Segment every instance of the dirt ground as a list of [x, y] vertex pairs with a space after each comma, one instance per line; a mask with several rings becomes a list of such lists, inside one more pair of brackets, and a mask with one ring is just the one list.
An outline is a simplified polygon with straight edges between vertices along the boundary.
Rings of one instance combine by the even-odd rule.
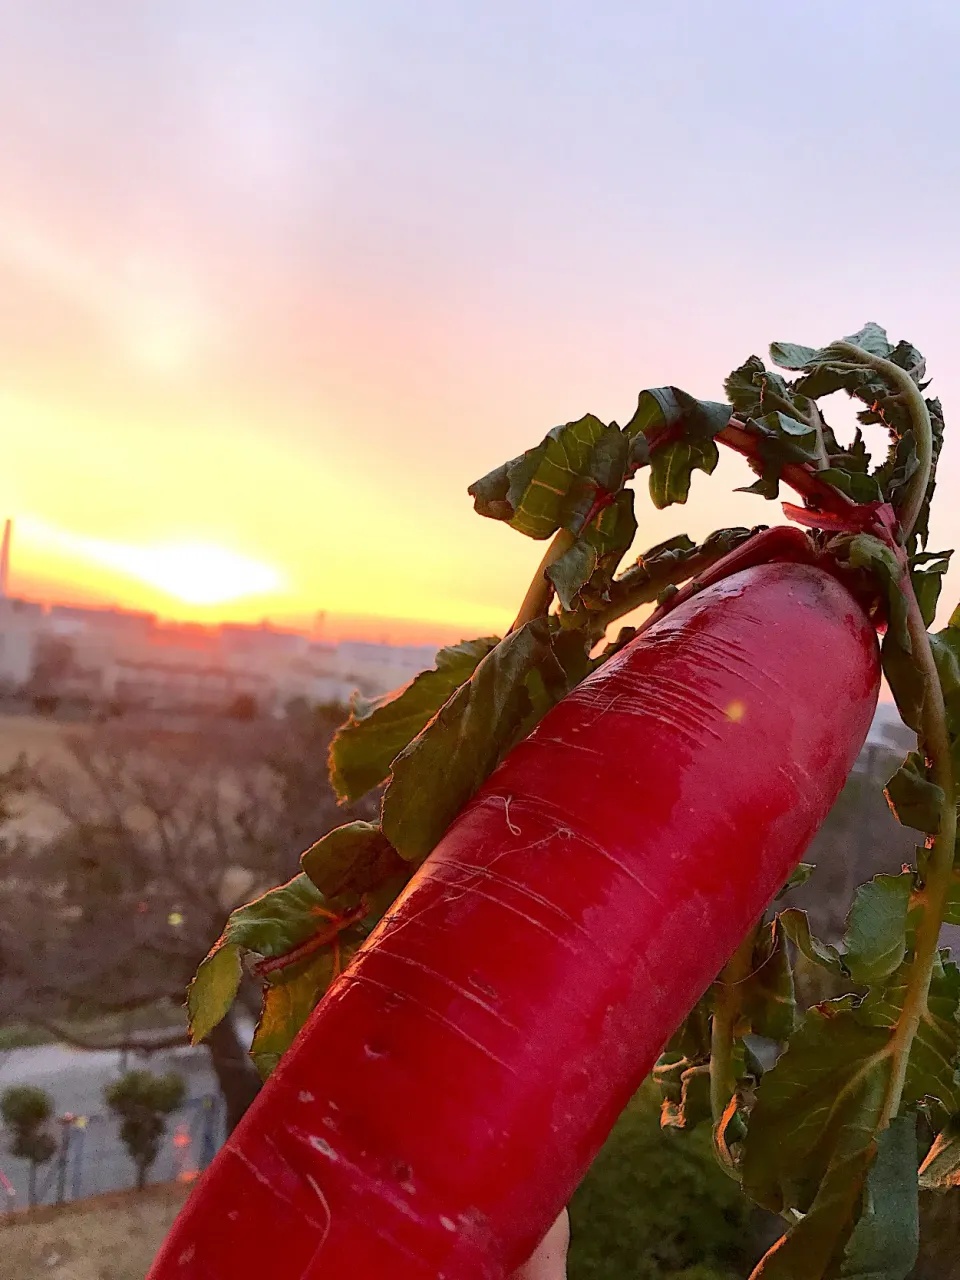
[[105, 1280], [142, 1280], [187, 1194], [186, 1188], [172, 1184], [150, 1188], [142, 1193], [131, 1192], [93, 1198], [57, 1209], [42, 1209], [20, 1216], [0, 1217], [0, 1280]]

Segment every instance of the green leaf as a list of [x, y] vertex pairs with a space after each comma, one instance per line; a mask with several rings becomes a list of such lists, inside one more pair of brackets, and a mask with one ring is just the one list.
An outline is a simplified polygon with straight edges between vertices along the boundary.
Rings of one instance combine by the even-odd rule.
[[410, 745], [394, 760], [392, 778], [382, 802], [382, 830], [402, 857], [416, 864], [426, 858], [458, 813], [521, 736], [529, 732], [546, 709], [565, 695], [587, 669], [582, 637], [573, 636], [573, 652], [579, 647], [584, 660], [580, 669], [572, 669], [560, 658], [571, 641], [554, 632], [548, 618], [538, 618], [512, 633], [481, 661], [470, 680], [464, 684]]
[[403, 689], [370, 701], [356, 699], [349, 720], [337, 731], [330, 748], [329, 758], [331, 783], [340, 800], [354, 801], [385, 779], [395, 758], [422, 729], [450, 697], [471, 675], [478, 664], [499, 642], [498, 637], [484, 637], [441, 649], [437, 656], [434, 669], [421, 673]]
[[760, 417], [750, 419], [749, 425], [769, 442], [775, 442], [779, 445], [783, 461], [798, 462], [809, 462], [816, 459], [818, 448], [816, 432], [810, 425], [784, 413], [778, 411], [768, 413]]
[[667, 587], [674, 586], [695, 576], [763, 529], [761, 525], [753, 530], [741, 528], [720, 529], [711, 535], [699, 546], [685, 535], [679, 535], [653, 547], [644, 553], [611, 584], [609, 595], [611, 603], [619, 607], [628, 601], [631, 608], [655, 601]]
[[580, 538], [551, 566], [547, 570], [547, 575], [553, 583], [562, 606], [566, 610], [572, 609], [582, 589], [589, 581], [597, 568], [599, 556], [596, 547], [586, 539]]
[[792, 968], [785, 944], [785, 936], [781, 920], [777, 918], [768, 926], [761, 929], [753, 953], [750, 975], [743, 984], [741, 994], [741, 1009], [754, 1034], [777, 1041], [787, 1040], [793, 1031], [796, 1020], [796, 1001]]
[[634, 496], [631, 490], [622, 490], [613, 502], [607, 505], [588, 526], [569, 550], [547, 570], [547, 575], [554, 583], [563, 608], [570, 611], [582, 599], [590, 607], [599, 607], [608, 599], [614, 573], [634, 540], [637, 528], [634, 512]]
[[[218, 942], [201, 965], [188, 993], [191, 1033], [195, 1043], [207, 1035], [226, 1013], [239, 985], [241, 952], [251, 952], [264, 959], [286, 956], [330, 925], [332, 914], [326, 900], [307, 875], [302, 873], [232, 913]], [[270, 977], [270, 982], [284, 982], [301, 971], [296, 963]], [[358, 930], [337, 940], [341, 948], [360, 941]]]
[[674, 503], [685, 503], [688, 497], [693, 471], [700, 470], [711, 475], [719, 460], [719, 449], [712, 439], [680, 439], [667, 444], [654, 452], [651, 459], [650, 490], [651, 499], [658, 509], [662, 509]]
[[[859, 331], [842, 339], [845, 343], [858, 347], [871, 354], [885, 359], [889, 358], [894, 350], [883, 327], [874, 322], [869, 322]], [[824, 353], [828, 358], [832, 349], [828, 346]]]
[[919, 1170], [919, 1185], [921, 1189], [929, 1191], [946, 1191], [960, 1186], [960, 1116], [953, 1116], [937, 1136]]
[[699, 469], [711, 474], [720, 456], [713, 437], [730, 421], [730, 406], [724, 403], [701, 401], [675, 387], [661, 387], [640, 392], [637, 411], [624, 429], [630, 435], [643, 434], [651, 439], [651, 457], [650, 494], [655, 505], [661, 509], [673, 502], [686, 502], [693, 470]]
[[838, 976], [846, 976], [846, 971], [836, 948], [829, 944], [823, 943], [811, 934], [808, 917], [805, 912], [797, 908], [788, 908], [780, 913], [778, 917], [785, 935], [808, 960]]
[[848, 545], [849, 562], [852, 568], [865, 568], [871, 571], [886, 598], [888, 624], [881, 648], [882, 666], [902, 719], [915, 733], [920, 730], [925, 684], [923, 674], [914, 657], [909, 633], [907, 604], [901, 586], [904, 571], [893, 551], [878, 539], [868, 534], [859, 534]]
[[200, 965], [187, 991], [188, 1023], [192, 1044], [198, 1044], [219, 1024], [229, 1011], [237, 995], [242, 977], [240, 945], [222, 942], [217, 943]]
[[733, 408], [740, 417], [747, 419], [754, 419], [776, 410], [788, 411], [800, 418], [800, 412], [792, 401], [792, 391], [779, 373], [768, 371], [758, 356], [751, 356], [744, 364], [730, 374], [724, 383], [724, 388]]
[[327, 901], [334, 901], [341, 907], [353, 906], [362, 896], [394, 881], [397, 893], [410, 873], [410, 867], [399, 855], [376, 824], [358, 821], [340, 827], [328, 833], [301, 855], [301, 868]]
[[[482, 515], [505, 521], [525, 535], [538, 539], [550, 537], [562, 524], [568, 495], [578, 478], [603, 476], [609, 480], [610, 457], [618, 450], [626, 467], [627, 450], [612, 440], [622, 434], [616, 425], [608, 426], [588, 413], [583, 418], [552, 429], [539, 445], [493, 471], [469, 487], [468, 492], [474, 498], [476, 510]], [[622, 470], [616, 488], [623, 484]]]
[[883, 495], [876, 477], [860, 472], [829, 468], [818, 471], [818, 480], [829, 484], [845, 494], [854, 501], [860, 503], [882, 502]]
[[265, 957], [274, 957], [287, 954], [313, 935], [330, 915], [323, 896], [307, 876], [302, 873], [233, 912], [229, 917], [223, 935], [224, 940]]
[[[925, 554], [912, 557], [911, 580], [924, 623], [928, 627], [933, 624], [935, 617], [944, 575], [948, 568], [952, 550], [934, 555]], [[927, 562], [923, 568], [918, 565], [920, 560]]]
[[843, 947], [843, 961], [854, 982], [863, 985], [873, 985], [881, 982], [899, 969], [904, 960], [907, 943], [906, 937], [907, 917], [914, 879], [910, 872], [897, 875], [878, 875], [858, 888], [848, 917]]
[[876, 1142], [860, 1140], [854, 1130], [842, 1131], [836, 1150], [808, 1214], [771, 1248], [751, 1275], [751, 1280], [821, 1280], [839, 1275], [847, 1280], [905, 1280], [915, 1262], [918, 1245], [915, 1119], [898, 1116]]
[[879, 1134], [876, 1141], [877, 1153], [867, 1177], [861, 1214], [845, 1249], [839, 1275], [842, 1280], [906, 1280], [916, 1263], [919, 1245], [919, 1213], [917, 1171], [918, 1155], [915, 1116], [901, 1115], [894, 1118], [888, 1127]]
[[816, 870], [816, 864], [800, 862], [776, 896], [776, 900], [781, 899], [793, 890], [800, 887], [807, 882]]
[[[948, 1112], [960, 1112], [960, 1085], [958, 1081], [956, 1065], [960, 1042], [960, 1023], [956, 1020], [960, 1000], [960, 971], [953, 963], [944, 963], [938, 954], [928, 994], [927, 1011], [920, 1023], [912, 1046], [904, 1085], [903, 1104], [909, 1106], [928, 1098], [936, 1098]], [[856, 1017], [863, 1024], [892, 1030], [900, 1019], [905, 1001], [911, 964], [903, 965], [882, 989], [872, 990], [856, 1011]]]
[[282, 978], [265, 984], [262, 1010], [250, 1049], [250, 1054], [263, 1080], [267, 1079], [291, 1045], [335, 977], [336, 956], [327, 950], [282, 972]]
[[[863, 1023], [855, 1016], [853, 996], [809, 1009], [775, 1066], [761, 1080], [744, 1145], [743, 1186], [756, 1202], [775, 1213], [792, 1208], [808, 1214], [826, 1179], [841, 1163], [855, 1166], [869, 1149], [879, 1121], [890, 1071], [888, 1030]], [[770, 1275], [787, 1275], [792, 1273], [771, 1271]], [[854, 1203], [846, 1206], [852, 1215]]]
[[820, 355], [818, 349], [791, 343], [773, 342], [769, 349], [772, 361], [781, 368], [793, 371], [800, 371], [815, 363]]
[[940, 815], [944, 797], [942, 789], [928, 778], [924, 757], [918, 752], [912, 752], [886, 785], [885, 794], [892, 810], [902, 825], [925, 833], [936, 834], [940, 827]]

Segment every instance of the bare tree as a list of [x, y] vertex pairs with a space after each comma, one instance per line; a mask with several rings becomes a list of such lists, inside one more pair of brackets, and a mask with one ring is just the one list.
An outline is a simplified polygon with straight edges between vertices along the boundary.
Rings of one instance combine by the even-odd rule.
[[[186, 1042], [186, 1027], [161, 1034], [118, 1035], [99, 1041], [71, 1028], [78, 1015], [127, 1013], [152, 1006], [181, 1006], [188, 982], [234, 906], [295, 873], [301, 850], [342, 819], [326, 779], [326, 748], [333, 722], [311, 714], [291, 722], [213, 723], [198, 734], [167, 733], [121, 724], [104, 725], [69, 738], [66, 764], [39, 763], [18, 776], [23, 799], [52, 807], [61, 818], [58, 835], [36, 847], [21, 839], [6, 843], [0, 868], [5, 890], [0, 914], [0, 1019], [39, 1023], [69, 1042], [90, 1048], [152, 1048]], [[233, 1126], [256, 1094], [258, 1080], [232, 1018], [226, 1018], [206, 1042]], [[259, 995], [253, 988], [244, 993], [248, 1010], [257, 1008]]]

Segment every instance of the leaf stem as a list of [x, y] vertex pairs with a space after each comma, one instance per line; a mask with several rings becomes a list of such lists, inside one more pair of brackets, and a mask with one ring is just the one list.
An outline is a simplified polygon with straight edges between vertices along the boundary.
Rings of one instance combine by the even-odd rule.
[[[802, 496], [813, 501], [818, 509], [840, 515], [847, 515], [856, 504], [839, 490], [819, 479], [815, 468], [800, 463], [784, 465], [781, 471], [781, 479]], [[752, 461], [760, 462], [760, 438], [748, 430], [743, 422], [732, 416], [729, 422], [717, 435], [716, 439]]]
[[553, 537], [531, 581], [516, 617], [507, 634], [511, 634], [530, 621], [547, 613], [554, 594], [553, 583], [546, 577], [546, 571], [569, 550], [575, 540], [575, 535], [561, 527]]
[[298, 963], [331, 943], [337, 943], [341, 933], [367, 915], [370, 909], [365, 899], [361, 899], [360, 903], [352, 909], [335, 918], [329, 926], [313, 935], [289, 952], [259, 961], [252, 969], [256, 977], [264, 977]]
[[596, 614], [595, 619], [591, 619], [591, 631], [601, 636], [613, 622], [645, 604], [654, 603], [667, 587], [674, 586], [695, 578], [730, 553], [730, 547], [721, 547], [714, 551], [701, 549], [699, 553], [675, 564], [672, 572], [639, 580], [635, 585], [631, 585], [629, 569], [614, 583], [615, 587], [623, 584], [624, 594], [611, 602], [609, 606]]
[[901, 586], [908, 605], [908, 627], [914, 656], [924, 676], [925, 690], [921, 721], [921, 746], [929, 762], [932, 779], [943, 791], [938, 834], [933, 839], [924, 873], [926, 881], [920, 895], [924, 910], [917, 929], [914, 953], [903, 1007], [892, 1041], [892, 1070], [879, 1126], [884, 1129], [899, 1111], [912, 1045], [922, 1020], [927, 1013], [929, 988], [938, 951], [939, 937], [952, 881], [957, 827], [955, 780], [942, 690], [927, 632], [908, 574], [905, 569]]
[[933, 433], [929, 412], [921, 390], [910, 374], [892, 362], [846, 342], [835, 342], [830, 348], [852, 363], [870, 367], [895, 386], [906, 403], [916, 437], [918, 456], [918, 467], [909, 482], [899, 517], [905, 536], [910, 537], [920, 515], [929, 484], [933, 463]]
[[751, 972], [757, 927], [753, 927], [737, 948], [716, 981], [716, 996], [711, 1028], [710, 1071], [710, 1092], [711, 1110], [714, 1126], [719, 1124], [736, 1090], [736, 1080], [733, 1068], [733, 1055], [734, 1035], [741, 1008], [741, 985]]

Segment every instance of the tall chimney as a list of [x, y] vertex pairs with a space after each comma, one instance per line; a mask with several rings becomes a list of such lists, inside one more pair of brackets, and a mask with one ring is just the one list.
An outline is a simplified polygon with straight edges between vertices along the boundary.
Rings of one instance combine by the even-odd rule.
[[8, 597], [8, 587], [11, 537], [12, 533], [12, 519], [6, 518], [4, 526], [2, 545], [0, 549], [0, 600]]

